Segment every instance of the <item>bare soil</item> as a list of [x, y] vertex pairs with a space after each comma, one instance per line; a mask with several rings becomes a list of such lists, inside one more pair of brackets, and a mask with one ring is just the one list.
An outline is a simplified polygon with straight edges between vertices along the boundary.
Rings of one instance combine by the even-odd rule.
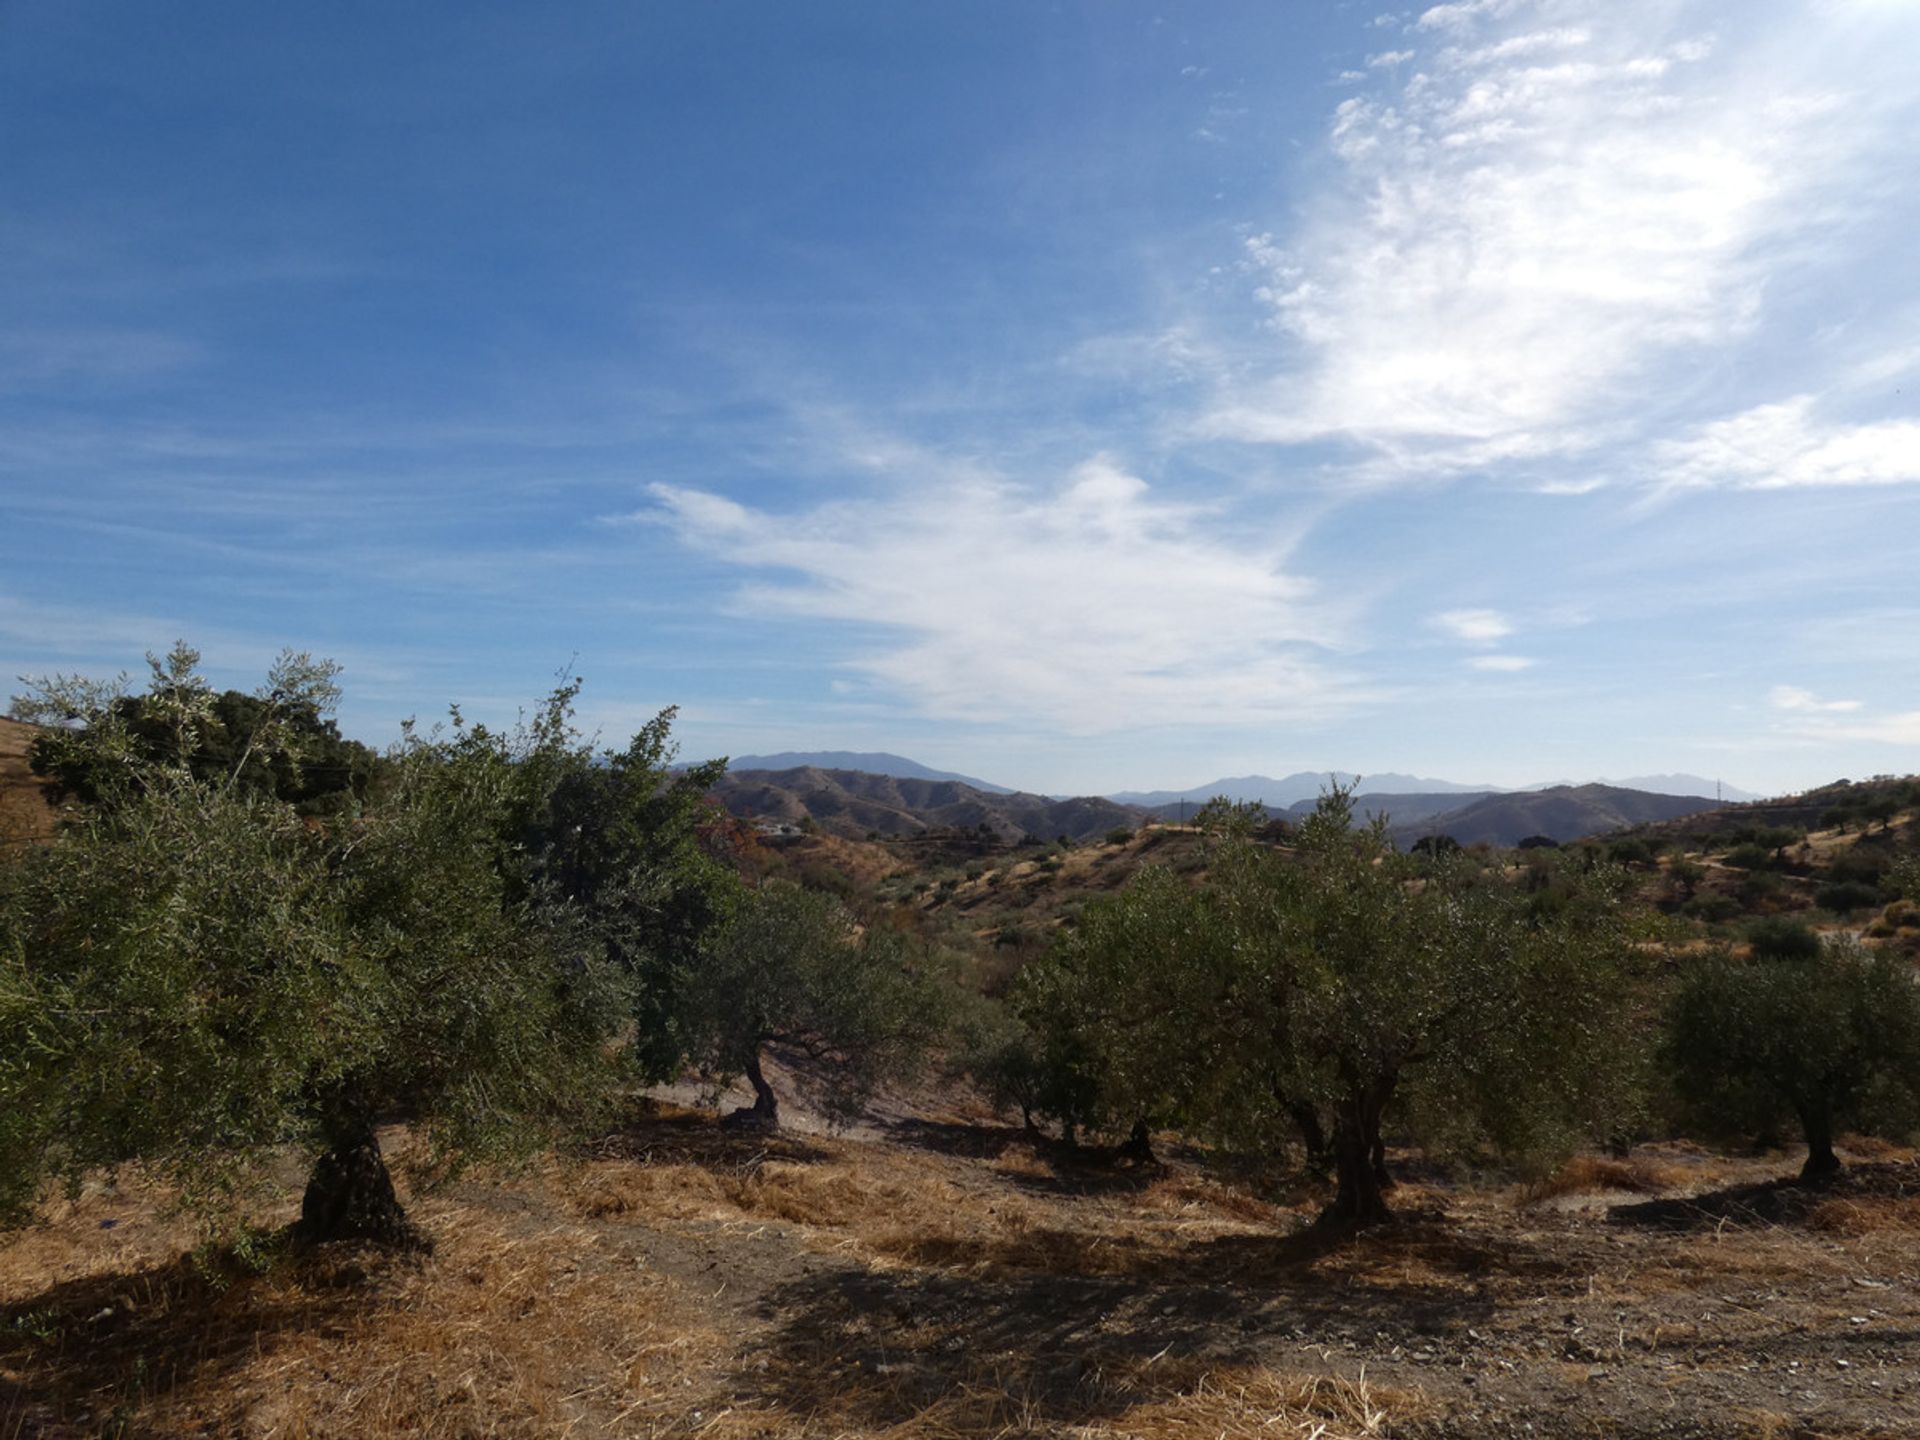
[[21, 847], [48, 838], [54, 831], [57, 815], [43, 782], [31, 772], [27, 755], [38, 728], [0, 717], [0, 860]]
[[[201, 1248], [162, 1185], [132, 1174], [97, 1182], [0, 1248], [0, 1435], [849, 1436], [1404, 1436], [1886, 1437], [1920, 1435], [1920, 1167], [1902, 1151], [1871, 1158], [1825, 1190], [1772, 1183], [1794, 1160], [1732, 1161], [1680, 1146], [1576, 1166], [1546, 1187], [1401, 1186], [1397, 1223], [1358, 1235], [1315, 1228], [1312, 1188], [1259, 1195], [1179, 1160], [1129, 1168], [1102, 1152], [1072, 1152], [962, 1114], [890, 1118], [863, 1137], [740, 1135], [700, 1110], [658, 1106], [584, 1155], [414, 1193], [410, 1205], [437, 1245], [426, 1259], [344, 1249], [295, 1258], [260, 1240]], [[269, 1228], [292, 1217], [287, 1201], [256, 1215]]]

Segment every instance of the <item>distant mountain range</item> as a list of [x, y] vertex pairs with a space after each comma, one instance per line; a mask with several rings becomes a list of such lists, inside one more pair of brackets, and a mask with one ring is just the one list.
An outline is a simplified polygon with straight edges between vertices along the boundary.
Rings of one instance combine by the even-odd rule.
[[744, 819], [796, 824], [810, 818], [823, 829], [850, 838], [913, 835], [929, 829], [986, 827], [1002, 842], [1017, 842], [1028, 836], [1049, 840], [1063, 834], [1075, 840], [1087, 840], [1120, 826], [1133, 827], [1148, 818], [1145, 811], [1098, 797], [1060, 799], [997, 789], [988, 792], [963, 781], [892, 776], [846, 769], [806, 766], [777, 770], [731, 769], [713, 792], [731, 813]]
[[[1394, 773], [1364, 774], [1336, 771], [1305, 771], [1278, 778], [1259, 775], [1228, 777], [1180, 791], [1127, 791], [1111, 793], [1108, 798], [1157, 810], [1182, 804], [1197, 805], [1221, 794], [1234, 801], [1253, 801], [1278, 811], [1294, 809], [1306, 802], [1309, 808], [1332, 779], [1348, 786], [1358, 781], [1360, 796], [1409, 796], [1422, 801], [1431, 796], [1479, 796], [1577, 787], [1570, 781], [1561, 780], [1520, 787], [1477, 785]], [[1717, 782], [1686, 774], [1662, 774], [1618, 780], [1599, 780], [1597, 785], [1669, 795], [1715, 798]], [[1720, 786], [1719, 797], [1728, 804], [1760, 798], [1736, 787]]]
[[1121, 803], [1156, 808], [1183, 803], [1198, 805], [1219, 795], [1238, 802], [1256, 802], [1275, 810], [1286, 810], [1303, 801], [1313, 803], [1333, 779], [1344, 786], [1360, 780], [1367, 794], [1484, 794], [1494, 792], [1497, 787], [1429, 779], [1399, 774], [1361, 775], [1338, 771], [1304, 771], [1279, 778], [1257, 775], [1224, 778], [1180, 791], [1129, 791], [1113, 793], [1106, 797]]
[[[1429, 797], [1470, 797], [1579, 787], [1565, 779], [1517, 787], [1472, 784], [1391, 772], [1374, 774], [1327, 770], [1301, 771], [1278, 778], [1259, 774], [1223, 778], [1187, 789], [1112, 792], [1103, 797], [1122, 805], [1167, 812], [1167, 818], [1177, 818], [1182, 804], [1192, 808], [1220, 795], [1239, 802], [1257, 802], [1278, 813], [1316, 801], [1331, 779], [1347, 786], [1359, 781], [1361, 796], [1407, 796], [1396, 808], [1403, 815], [1413, 806], [1432, 814]], [[731, 770], [777, 772], [803, 768], [853, 772], [904, 779], [957, 782], [989, 795], [1012, 795], [1015, 789], [958, 772], [937, 769], [891, 752], [858, 752], [834, 750], [734, 756], [729, 763]], [[1593, 781], [1601, 786], [1666, 795], [1720, 798], [1728, 804], [1761, 798], [1750, 792], [1695, 775], [1673, 773]]]
[[885, 752], [820, 751], [816, 752], [782, 752], [766, 755], [747, 755], [731, 757], [729, 769], [777, 772], [803, 768], [848, 771], [895, 778], [958, 782], [989, 794], [1013, 794], [1009, 788], [955, 772], [937, 770], [905, 757]]
[[1673, 773], [1615, 779], [1601, 778], [1597, 783], [1604, 786], [1676, 796], [1717, 798], [1726, 803], [1744, 803], [1764, 798], [1755, 793], [1689, 774]]
[[1696, 796], [1679, 796], [1598, 784], [1482, 796], [1459, 808], [1426, 817], [1393, 815], [1389, 806], [1393, 838], [1403, 847], [1428, 834], [1448, 835], [1464, 846], [1480, 842], [1510, 847], [1534, 835], [1565, 842], [1652, 822], [1670, 820], [1717, 808], [1715, 800]]
[[[961, 780], [893, 776], [843, 768], [799, 766], [777, 770], [731, 769], [714, 792], [731, 813], [745, 820], [796, 825], [809, 820], [826, 830], [849, 838], [909, 836], [936, 829], [983, 827], [1002, 842], [1061, 836], [1083, 841], [1155, 820], [1187, 820], [1199, 804], [1187, 799], [1147, 808], [1104, 797], [1057, 798], [999, 789], [987, 791]], [[1596, 784], [1510, 792], [1422, 792], [1355, 795], [1355, 809], [1364, 822], [1384, 813], [1396, 842], [1405, 847], [1426, 834], [1448, 834], [1461, 843], [1509, 846], [1536, 835], [1564, 842], [1651, 822], [1675, 819], [1716, 808], [1714, 800]], [[1313, 808], [1318, 794], [1284, 806], [1267, 804], [1270, 813], [1296, 820]]]

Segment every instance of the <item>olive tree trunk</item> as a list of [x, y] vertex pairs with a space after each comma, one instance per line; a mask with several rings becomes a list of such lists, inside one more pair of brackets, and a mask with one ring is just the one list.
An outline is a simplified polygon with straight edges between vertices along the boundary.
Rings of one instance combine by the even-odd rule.
[[1817, 1182], [1826, 1180], [1839, 1172], [1843, 1166], [1833, 1148], [1833, 1129], [1830, 1117], [1822, 1110], [1811, 1109], [1802, 1113], [1802, 1118], [1808, 1153], [1799, 1178], [1805, 1182]]
[[726, 1118], [727, 1125], [755, 1130], [777, 1130], [779, 1126], [778, 1098], [765, 1075], [762, 1066], [760, 1046], [756, 1044], [747, 1050], [741, 1070], [754, 1091], [755, 1100], [752, 1106], [735, 1109]]
[[1356, 1087], [1340, 1102], [1332, 1135], [1337, 1194], [1322, 1215], [1323, 1220], [1370, 1225], [1390, 1218], [1384, 1194], [1392, 1183], [1385, 1166], [1381, 1119], [1393, 1088], [1391, 1080]]
[[303, 1197], [296, 1237], [306, 1244], [353, 1240], [406, 1249], [428, 1248], [428, 1242], [411, 1223], [398, 1199], [378, 1141], [370, 1122], [363, 1119], [341, 1126], [315, 1163]]

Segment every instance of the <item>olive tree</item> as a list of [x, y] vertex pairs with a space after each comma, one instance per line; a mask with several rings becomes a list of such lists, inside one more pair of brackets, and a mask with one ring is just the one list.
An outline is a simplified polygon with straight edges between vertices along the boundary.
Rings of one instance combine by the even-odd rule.
[[[41, 685], [33, 703], [68, 712], [71, 745], [98, 744], [96, 774], [116, 776], [107, 801], [81, 810], [56, 838], [0, 873], [0, 1198], [17, 1215], [47, 1178], [137, 1159], [163, 1166], [204, 1195], [240, 1176], [271, 1151], [291, 1145], [314, 1157], [300, 1227], [310, 1238], [412, 1239], [378, 1145], [376, 1121], [410, 1118], [449, 1163], [523, 1147], [559, 1123], [591, 1114], [611, 1092], [615, 1036], [632, 1012], [637, 967], [607, 922], [609, 894], [661, 909], [677, 886], [674, 873], [637, 863], [586, 900], [569, 889], [538, 824], [566, 779], [594, 764], [567, 721], [575, 687], [562, 686], [530, 725], [500, 735], [458, 720], [445, 732], [409, 735], [391, 754], [384, 794], [360, 816], [326, 823], [299, 815], [288, 801], [192, 766], [212, 697], [184, 646], [155, 668], [141, 713], [162, 715], [179, 733], [158, 755], [127, 743], [114, 691], [61, 679]], [[325, 711], [334, 671], [293, 656], [269, 684]], [[291, 742], [264, 730], [255, 743], [277, 749]]]
[[816, 1067], [811, 1076], [819, 1101], [838, 1119], [855, 1115], [881, 1082], [906, 1074], [921, 1060], [940, 1023], [940, 991], [930, 957], [890, 928], [860, 927], [838, 898], [771, 879], [743, 896], [711, 934], [682, 982], [680, 1019], [689, 1055], [721, 1084], [743, 1075], [754, 1089], [755, 1103], [740, 1119], [769, 1129], [778, 1126], [780, 1102], [762, 1067], [767, 1048], [775, 1044], [803, 1053]]
[[1695, 964], [1670, 1002], [1663, 1056], [1682, 1098], [1709, 1129], [1750, 1134], [1770, 1128], [1784, 1112], [1798, 1120], [1808, 1147], [1801, 1178], [1816, 1181], [1841, 1169], [1833, 1138], [1843, 1128], [1858, 1127], [1903, 1134], [1920, 1122], [1920, 994], [1909, 966], [1893, 952], [1871, 952], [1853, 940], [1829, 940], [1812, 948], [1756, 943], [1754, 958], [1743, 962], [1720, 953]]
[[[1011, 997], [1026, 1040], [1027, 1106], [1057, 1120], [1070, 1141], [1084, 1129], [1128, 1129], [1135, 1149], [1145, 1150], [1150, 1128], [1182, 1121], [1192, 1110], [1194, 1090], [1208, 1078], [1201, 1069], [1181, 1063], [1192, 1047], [1192, 1017], [1215, 1012], [1227, 973], [1222, 948], [1231, 937], [1210, 915], [1211, 897], [1162, 867], [1147, 866], [1121, 894], [1091, 902], [1042, 960], [1024, 969]], [[1218, 1013], [1215, 1023], [1231, 1023], [1232, 1016]]]
[[1381, 822], [1355, 829], [1349, 791], [1336, 786], [1302, 824], [1291, 853], [1229, 838], [1197, 890], [1163, 874], [1143, 874], [1122, 897], [1089, 906], [1077, 937], [1063, 942], [1031, 984], [1059, 989], [1058, 1016], [1071, 1014], [1109, 1105], [1162, 1115], [1225, 1142], [1271, 1147], [1290, 1131], [1332, 1159], [1337, 1189], [1328, 1216], [1363, 1223], [1386, 1215], [1385, 1135], [1389, 1125], [1432, 1143], [1495, 1149], [1515, 1159], [1545, 1158], [1611, 1121], [1627, 1046], [1621, 969], [1627, 951], [1612, 874], [1603, 867], [1567, 879], [1550, 908], [1462, 856], [1408, 857], [1396, 853]]

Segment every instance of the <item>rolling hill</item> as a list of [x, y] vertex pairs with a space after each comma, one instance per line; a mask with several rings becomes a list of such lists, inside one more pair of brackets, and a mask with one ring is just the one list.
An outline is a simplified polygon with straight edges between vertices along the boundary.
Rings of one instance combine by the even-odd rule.
[[797, 824], [809, 817], [824, 830], [854, 839], [876, 832], [886, 836], [913, 835], [930, 829], [987, 826], [1001, 840], [1016, 841], [1028, 835], [1049, 839], [1062, 834], [1078, 840], [1100, 835], [1119, 826], [1134, 826], [1148, 818], [1145, 811], [1098, 797], [1059, 799], [1017, 792], [987, 791], [957, 780], [906, 778], [845, 769], [804, 766], [775, 771], [746, 769], [729, 771], [713, 792], [731, 813], [741, 818]]
[[1405, 845], [1426, 834], [1448, 835], [1464, 845], [1483, 842], [1508, 847], [1529, 836], [1542, 835], [1563, 842], [1607, 833], [1640, 824], [1669, 820], [1717, 808], [1713, 799], [1695, 796], [1674, 796], [1597, 784], [1484, 796], [1464, 806], [1419, 820], [1409, 817], [1393, 826], [1396, 842]]
[[894, 778], [958, 782], [988, 794], [1013, 794], [1011, 789], [960, 773], [933, 769], [909, 758], [886, 752], [821, 751], [817, 752], [782, 752], [766, 755], [745, 755], [731, 758], [729, 769], [776, 772], [802, 768], [853, 771]]

